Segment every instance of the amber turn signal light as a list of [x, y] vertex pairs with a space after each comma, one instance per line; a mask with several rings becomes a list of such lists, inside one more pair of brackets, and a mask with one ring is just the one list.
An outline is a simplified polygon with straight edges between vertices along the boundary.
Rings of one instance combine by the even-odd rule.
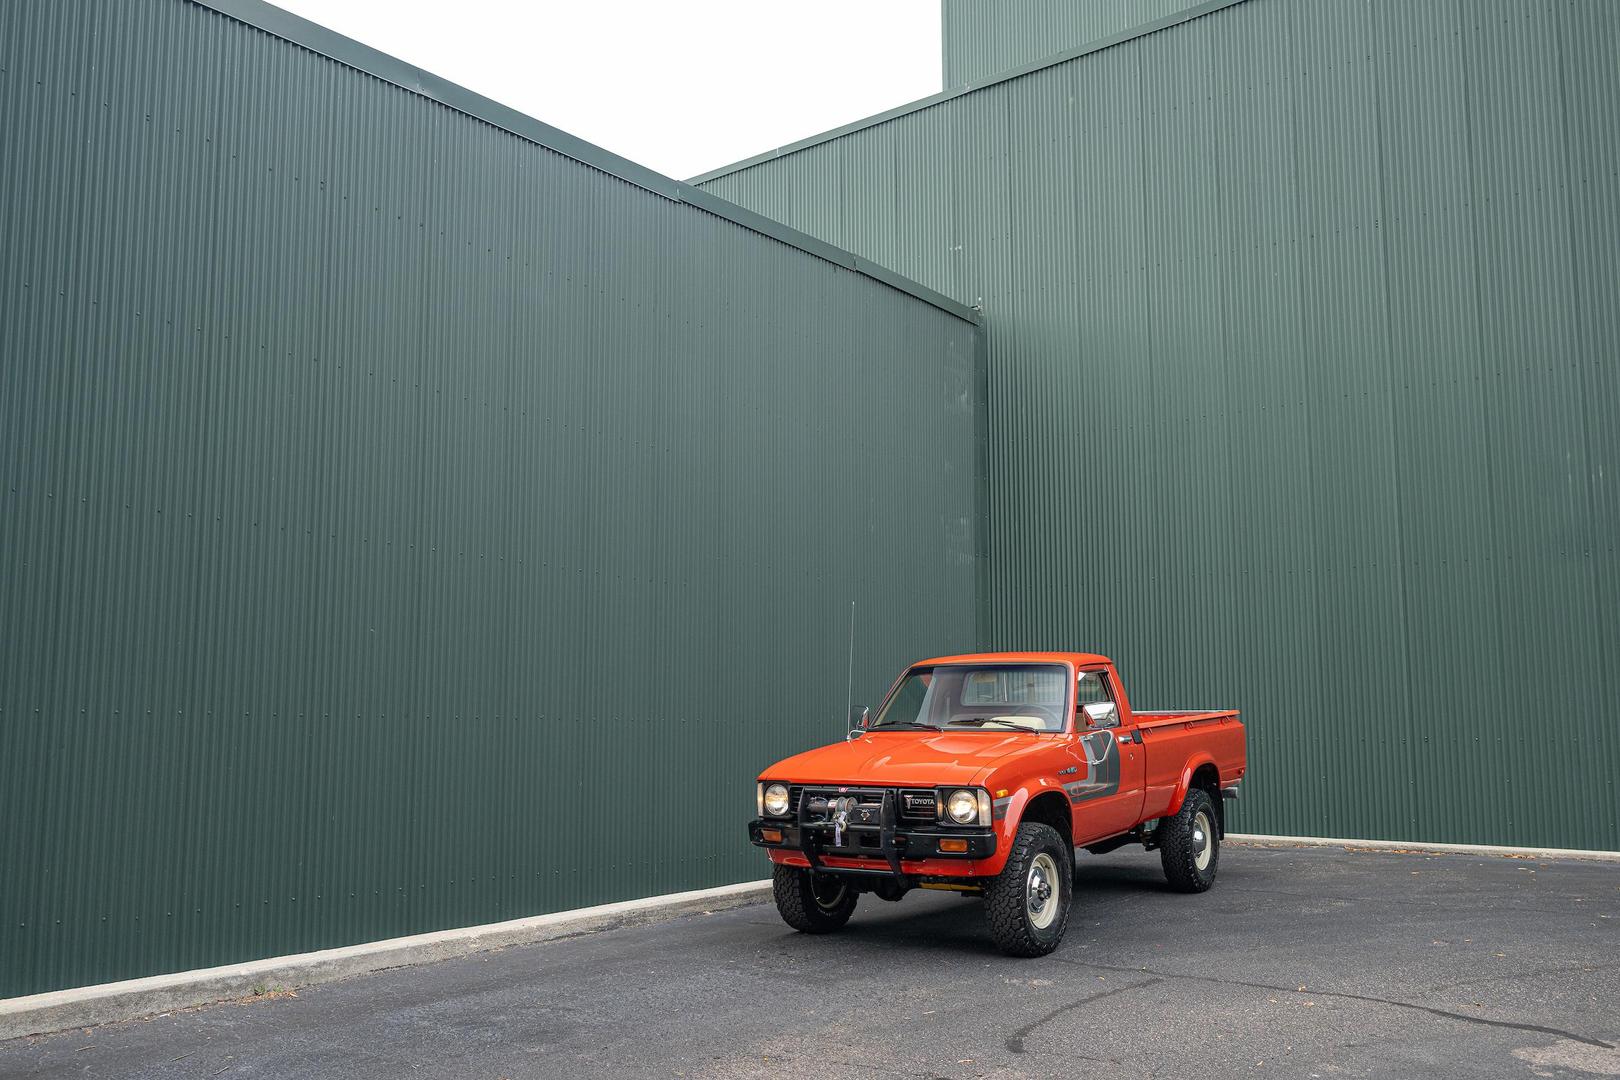
[[968, 842], [964, 839], [943, 839], [939, 841], [939, 851], [947, 853], [966, 853], [968, 849]]
[[781, 830], [777, 829], [760, 829], [761, 839], [767, 842], [778, 843], [782, 841], [783, 837]]

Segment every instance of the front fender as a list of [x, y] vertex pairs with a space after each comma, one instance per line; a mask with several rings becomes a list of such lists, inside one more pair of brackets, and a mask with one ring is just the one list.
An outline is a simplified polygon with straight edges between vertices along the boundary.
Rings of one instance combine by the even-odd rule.
[[1066, 806], [1071, 804], [1058, 776], [1040, 776], [1012, 790], [1006, 796], [996, 797], [998, 789], [992, 787], [992, 821], [997, 837], [997, 850], [995, 856], [978, 864], [980, 873], [992, 876], [1000, 872], [1009, 854], [1026, 807], [1037, 797], [1052, 790], [1064, 797]]

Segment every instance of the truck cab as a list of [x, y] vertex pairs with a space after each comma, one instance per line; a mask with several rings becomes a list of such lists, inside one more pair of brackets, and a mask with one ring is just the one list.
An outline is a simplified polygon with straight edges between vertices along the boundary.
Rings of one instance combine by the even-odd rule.
[[825, 933], [845, 925], [864, 893], [895, 902], [913, 889], [947, 889], [983, 898], [993, 938], [1010, 955], [1040, 956], [1057, 947], [1066, 925], [1077, 846], [1099, 852], [1134, 843], [1159, 852], [1167, 878], [1178, 889], [1199, 893], [1213, 885], [1224, 828], [1224, 801], [1237, 795], [1246, 770], [1244, 731], [1236, 711], [1135, 712], [1111, 660], [1090, 653], [976, 653], [922, 660], [900, 673], [875, 715], [866, 711], [846, 741], [785, 758], [758, 774], [757, 816], [749, 825], [750, 841], [765, 849], [772, 863], [774, 896], [784, 920], [801, 932]]

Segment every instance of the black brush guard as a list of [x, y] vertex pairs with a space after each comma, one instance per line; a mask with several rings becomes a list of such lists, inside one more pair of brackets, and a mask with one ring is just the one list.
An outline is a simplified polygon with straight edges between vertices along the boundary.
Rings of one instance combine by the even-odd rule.
[[[903, 870], [902, 860], [924, 860], [973, 861], [992, 857], [998, 846], [993, 828], [944, 825], [936, 821], [920, 822], [902, 817], [900, 801], [907, 789], [826, 785], [792, 786], [798, 789], [798, 800], [790, 817], [757, 819], [749, 823], [750, 841], [757, 846], [801, 853], [812, 871], [829, 874], [878, 877], [911, 889], [922, 879]], [[875, 846], [860, 844], [852, 848], [829, 843], [836, 826], [832, 814], [810, 813], [811, 801], [847, 797], [878, 797], [878, 802], [857, 803], [844, 830], [847, 835], [878, 839]], [[829, 857], [883, 860], [881, 866], [829, 866], [824, 860]], [[942, 839], [966, 840], [966, 851], [941, 853], [937, 847]], [[781, 836], [769, 841], [763, 835], [767, 829]]]
[[[819, 858], [823, 847], [820, 835], [835, 827], [831, 821], [810, 821], [808, 811], [812, 789], [806, 786], [801, 795], [796, 813], [799, 841], [798, 849], [804, 854], [812, 870], [819, 871], [830, 870], [842, 873], [852, 873], [894, 877], [903, 885], [910, 886], [910, 876], [903, 871], [901, 861], [903, 850], [896, 842], [896, 828], [898, 792], [893, 789], [882, 789], [878, 828], [879, 846], [875, 852], [862, 851], [863, 856], [884, 858], [890, 866], [888, 871], [876, 868], [825, 867]], [[844, 827], [852, 832], [870, 831], [868, 825], [850, 825]]]

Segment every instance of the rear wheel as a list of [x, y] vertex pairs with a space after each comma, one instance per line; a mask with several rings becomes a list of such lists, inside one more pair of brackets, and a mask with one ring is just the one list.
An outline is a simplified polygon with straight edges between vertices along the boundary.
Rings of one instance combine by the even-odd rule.
[[1158, 838], [1163, 869], [1170, 884], [1177, 891], [1195, 893], [1208, 890], [1215, 880], [1219, 856], [1219, 840], [1215, 806], [1210, 796], [1204, 789], [1192, 789], [1188, 793], [1179, 812], [1175, 816], [1162, 819], [1158, 829]]
[[1027, 957], [1046, 955], [1059, 945], [1066, 927], [1072, 889], [1073, 855], [1056, 829], [1041, 823], [1025, 822], [1018, 828], [1007, 863], [999, 875], [986, 883], [984, 891], [987, 919], [996, 944], [1008, 955]]
[[777, 864], [773, 868], [773, 896], [780, 915], [789, 926], [801, 932], [816, 934], [832, 932], [845, 925], [855, 909], [858, 897], [856, 891], [841, 879], [834, 876], [814, 873], [808, 869]]

